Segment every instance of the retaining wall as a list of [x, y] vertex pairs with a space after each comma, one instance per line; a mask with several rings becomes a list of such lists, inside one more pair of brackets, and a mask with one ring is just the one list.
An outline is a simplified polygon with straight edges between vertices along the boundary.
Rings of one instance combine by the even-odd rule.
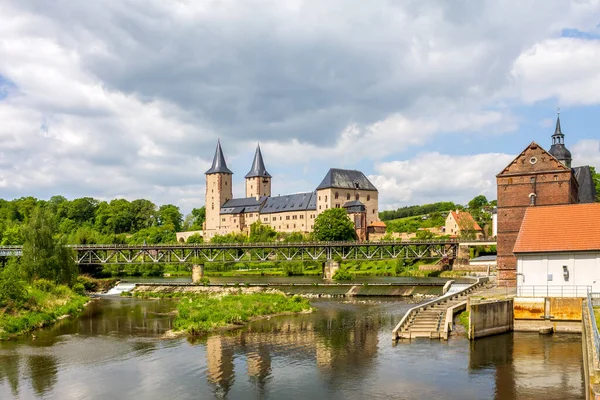
[[471, 340], [478, 338], [513, 331], [513, 299], [490, 302], [472, 303], [468, 306], [469, 312], [469, 330], [468, 335]]

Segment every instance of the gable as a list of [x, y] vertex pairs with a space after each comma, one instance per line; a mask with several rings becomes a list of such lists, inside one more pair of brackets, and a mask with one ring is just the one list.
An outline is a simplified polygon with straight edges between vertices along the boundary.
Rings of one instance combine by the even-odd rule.
[[548, 171], [568, 171], [571, 169], [564, 165], [548, 152], [536, 143], [534, 141], [528, 146], [506, 167], [496, 176], [519, 174], [524, 174]]

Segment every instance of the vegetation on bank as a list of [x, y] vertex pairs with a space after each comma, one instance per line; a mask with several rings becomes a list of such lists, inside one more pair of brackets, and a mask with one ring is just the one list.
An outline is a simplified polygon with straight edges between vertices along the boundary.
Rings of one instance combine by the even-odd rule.
[[461, 325], [467, 330], [469, 329], [469, 313], [468, 311], [464, 311], [458, 315], [457, 320], [458, 318], [458, 323]]
[[221, 294], [159, 293], [134, 292], [133, 297], [152, 298], [180, 298], [177, 308], [177, 316], [173, 323], [174, 330], [194, 335], [206, 333], [219, 329], [244, 325], [255, 318], [284, 314], [307, 312], [312, 311], [309, 301], [299, 296], [287, 296], [281, 293]]
[[[66, 315], [74, 315], [81, 311], [88, 298], [83, 295], [82, 286], [77, 285], [73, 288], [63, 285], [57, 285], [45, 279], [38, 279], [30, 285], [23, 284], [8, 288], [6, 280], [2, 279], [0, 283], [0, 340], [2, 340], [26, 333], [50, 324]], [[3, 271], [4, 276], [7, 271]], [[74, 289], [78, 289], [77, 293]]]

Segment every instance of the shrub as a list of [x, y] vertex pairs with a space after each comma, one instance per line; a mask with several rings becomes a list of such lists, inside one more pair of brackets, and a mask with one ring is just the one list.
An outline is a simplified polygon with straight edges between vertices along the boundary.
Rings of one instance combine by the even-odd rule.
[[33, 282], [33, 287], [44, 292], [50, 293], [51, 292], [55, 289], [56, 285], [52, 282], [46, 279], [40, 278], [42, 279], [38, 279]]
[[333, 275], [332, 279], [338, 281], [349, 281], [353, 279], [353, 275], [346, 270], [344, 269], [340, 269]]
[[18, 267], [16, 263], [9, 263], [9, 265], [0, 272], [0, 306], [11, 308], [16, 307], [24, 303], [27, 299], [27, 291], [18, 271]]
[[85, 295], [85, 289], [84, 285], [80, 283], [76, 283], [73, 287], [72, 289], [76, 294], [81, 295]]

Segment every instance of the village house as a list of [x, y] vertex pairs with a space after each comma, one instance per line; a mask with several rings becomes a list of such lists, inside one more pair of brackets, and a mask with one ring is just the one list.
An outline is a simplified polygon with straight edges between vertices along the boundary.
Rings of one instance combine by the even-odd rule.
[[527, 208], [513, 251], [517, 259], [517, 294], [525, 296], [543, 295], [565, 297], [585, 297], [589, 290], [596, 292], [600, 291], [600, 203], [590, 203], [534, 207]]
[[449, 212], [445, 222], [444, 232], [451, 237], [455, 237], [477, 239], [483, 239], [483, 230], [477, 223], [469, 212], [457, 210], [456, 211]]

